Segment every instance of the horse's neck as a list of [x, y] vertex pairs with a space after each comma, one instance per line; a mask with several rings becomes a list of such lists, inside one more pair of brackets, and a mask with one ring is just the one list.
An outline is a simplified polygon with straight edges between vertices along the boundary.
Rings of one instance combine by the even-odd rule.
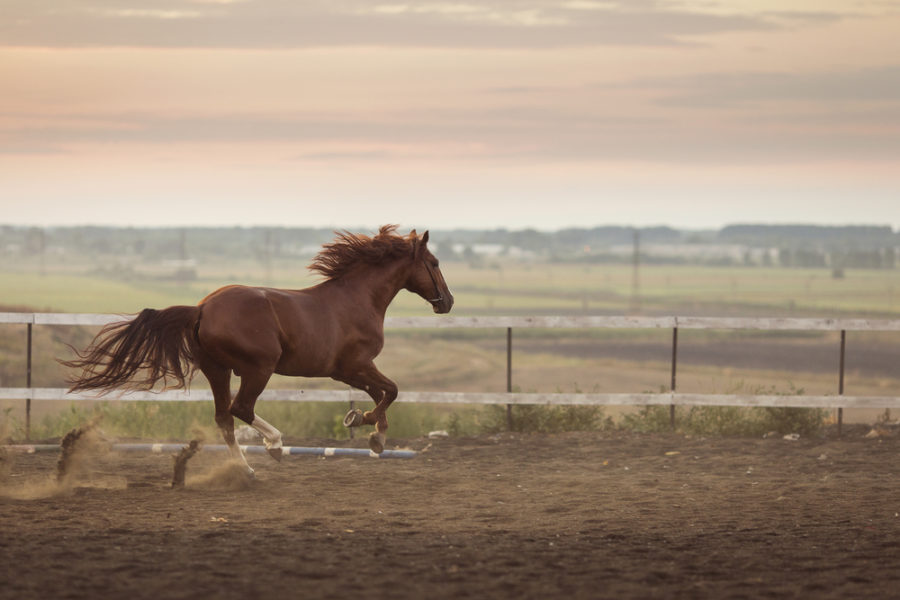
[[406, 266], [401, 263], [394, 263], [384, 265], [359, 267], [347, 273], [340, 278], [340, 285], [350, 294], [357, 296], [355, 301], [358, 310], [365, 306], [372, 310], [383, 318], [389, 305], [403, 287], [406, 280]]

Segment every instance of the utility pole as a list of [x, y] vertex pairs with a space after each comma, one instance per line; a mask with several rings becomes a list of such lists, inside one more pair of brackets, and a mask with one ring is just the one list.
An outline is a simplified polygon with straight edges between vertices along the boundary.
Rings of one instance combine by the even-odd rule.
[[640, 238], [639, 231], [636, 227], [633, 231], [633, 245], [631, 295], [630, 306], [630, 311], [634, 314], [640, 313], [641, 308], [639, 271], [640, 265]]
[[273, 231], [270, 229], [266, 229], [265, 232], [264, 255], [263, 259], [264, 263], [265, 283], [269, 286], [273, 285]]

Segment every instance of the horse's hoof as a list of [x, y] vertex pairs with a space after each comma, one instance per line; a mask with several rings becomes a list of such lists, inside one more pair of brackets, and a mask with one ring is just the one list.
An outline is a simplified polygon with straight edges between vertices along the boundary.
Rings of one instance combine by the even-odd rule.
[[351, 409], [345, 416], [343, 420], [343, 425], [349, 428], [358, 427], [364, 424], [364, 420], [363, 413], [360, 409]]
[[283, 444], [280, 436], [275, 442], [271, 442], [267, 439], [264, 440], [265, 447], [269, 455], [274, 459], [279, 462], [281, 461], [283, 454], [282, 448]]
[[377, 432], [372, 432], [369, 436], [368, 441], [371, 451], [377, 454], [381, 454], [384, 450], [384, 445], [386, 438], [384, 434], [376, 431]]

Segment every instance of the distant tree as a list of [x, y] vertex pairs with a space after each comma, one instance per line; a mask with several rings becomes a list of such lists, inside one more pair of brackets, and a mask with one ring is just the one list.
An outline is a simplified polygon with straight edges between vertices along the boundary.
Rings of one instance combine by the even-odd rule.
[[26, 254], [33, 256], [40, 256], [45, 252], [46, 246], [46, 238], [44, 230], [41, 228], [33, 227], [28, 230], [25, 239], [24, 250]]
[[897, 255], [896, 248], [892, 246], [888, 246], [883, 249], [883, 263], [885, 268], [889, 269], [893, 269], [896, 267], [897, 259]]
[[793, 259], [791, 250], [783, 247], [778, 249], [779, 264], [783, 267], [789, 267], [793, 266]]

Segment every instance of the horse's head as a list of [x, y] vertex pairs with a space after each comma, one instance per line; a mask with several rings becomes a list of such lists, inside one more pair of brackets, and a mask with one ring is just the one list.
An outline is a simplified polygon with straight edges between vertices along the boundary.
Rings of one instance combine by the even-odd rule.
[[427, 247], [429, 236], [428, 230], [419, 239], [414, 229], [410, 234], [413, 239], [414, 253], [412, 269], [404, 287], [408, 290], [419, 295], [433, 306], [434, 312], [441, 314], [450, 312], [454, 302], [454, 298], [448, 287], [440, 270], [438, 259], [431, 253]]

